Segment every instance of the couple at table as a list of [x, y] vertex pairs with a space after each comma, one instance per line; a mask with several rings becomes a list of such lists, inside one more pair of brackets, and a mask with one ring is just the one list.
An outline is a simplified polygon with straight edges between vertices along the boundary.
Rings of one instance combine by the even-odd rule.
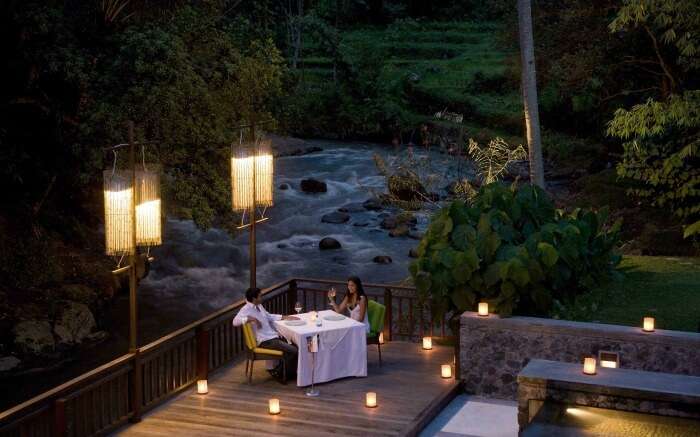
[[[237, 314], [233, 321], [233, 326], [240, 326], [246, 323], [251, 323], [254, 328], [257, 345], [263, 348], [278, 350], [283, 352], [283, 358], [285, 362], [288, 378], [296, 373], [298, 347], [290, 343], [280, 337], [272, 322], [279, 320], [298, 320], [297, 316], [286, 316], [268, 313], [262, 305], [262, 296], [260, 288], [249, 288], [246, 292], [246, 303]], [[368, 300], [359, 277], [353, 276], [348, 279], [347, 291], [340, 304], [336, 304], [333, 297], [329, 296], [330, 303], [334, 311], [341, 314], [350, 311], [350, 317], [364, 324], [367, 332], [369, 332], [369, 326], [367, 310]], [[281, 362], [277, 367], [269, 371], [273, 376], [279, 379], [281, 374]]]

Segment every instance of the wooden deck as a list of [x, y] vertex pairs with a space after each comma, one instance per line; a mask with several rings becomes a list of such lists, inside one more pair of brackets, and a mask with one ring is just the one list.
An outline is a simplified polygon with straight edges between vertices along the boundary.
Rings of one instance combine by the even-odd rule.
[[[189, 390], [147, 414], [141, 422], [121, 428], [114, 434], [121, 436], [264, 436], [323, 436], [410, 435], [412, 429], [420, 428], [459, 388], [455, 379], [441, 379], [439, 365], [453, 362], [453, 348], [436, 346], [430, 351], [422, 351], [418, 343], [390, 342], [382, 346], [383, 368], [378, 365], [376, 346], [368, 346], [368, 378], [349, 378], [319, 385], [321, 396], [314, 398], [305, 397], [304, 390], [291, 383], [283, 385], [273, 380], [263, 368], [263, 362], [257, 362], [252, 386], [244, 383], [244, 362], [239, 362], [209, 376], [209, 395], [197, 395], [194, 390]], [[273, 417], [267, 413], [268, 398], [280, 398], [281, 414]], [[364, 406], [365, 394], [368, 390], [377, 392], [378, 408], [370, 409]]]

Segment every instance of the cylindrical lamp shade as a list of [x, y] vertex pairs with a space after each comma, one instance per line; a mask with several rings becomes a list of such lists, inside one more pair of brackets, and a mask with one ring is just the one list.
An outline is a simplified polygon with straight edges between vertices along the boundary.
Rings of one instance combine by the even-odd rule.
[[131, 173], [124, 171], [116, 171], [108, 170], [103, 172], [104, 183], [105, 237], [105, 250], [108, 255], [117, 256], [134, 253], [135, 249], [132, 239], [133, 219], [131, 205], [133, 195]]
[[258, 206], [268, 207], [273, 205], [273, 156], [268, 142], [252, 147], [243, 147], [234, 152], [231, 158], [231, 172], [232, 206], [234, 210], [246, 210]]
[[136, 193], [136, 213], [137, 235], [137, 245], [142, 246], [153, 246], [162, 244], [162, 231], [161, 208], [159, 167], [155, 165], [147, 165], [145, 169], [137, 170], [135, 175], [137, 188]]

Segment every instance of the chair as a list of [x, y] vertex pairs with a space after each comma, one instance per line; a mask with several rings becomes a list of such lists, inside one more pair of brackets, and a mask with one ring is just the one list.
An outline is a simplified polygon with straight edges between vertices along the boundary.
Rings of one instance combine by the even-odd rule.
[[386, 310], [385, 306], [373, 300], [368, 300], [368, 319], [370, 326], [370, 331], [367, 335], [367, 344], [376, 344], [378, 347], [379, 360], [380, 368], [382, 365], [381, 350], [381, 346], [379, 337], [384, 327], [385, 312]]
[[286, 384], [286, 372], [287, 372], [285, 360], [283, 358], [283, 352], [278, 350], [264, 348], [258, 347], [254, 331], [252, 326], [249, 322], [242, 325], [247, 355], [246, 360], [246, 374], [249, 384], [252, 384], [253, 364], [255, 360], [281, 360], [282, 364], [282, 375], [283, 383]]

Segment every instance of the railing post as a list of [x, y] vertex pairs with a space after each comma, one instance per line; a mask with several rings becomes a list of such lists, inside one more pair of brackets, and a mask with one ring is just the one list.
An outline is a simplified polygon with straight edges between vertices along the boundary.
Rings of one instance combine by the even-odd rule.
[[392, 341], [393, 312], [392, 297], [392, 292], [390, 288], [385, 288], [384, 293], [385, 316], [384, 337], [385, 341]]
[[53, 437], [65, 437], [67, 430], [67, 426], [65, 412], [65, 398], [59, 398], [54, 403], [54, 412], [53, 433]]
[[287, 293], [287, 314], [294, 314], [295, 310], [294, 309], [295, 304], [297, 301], [297, 284], [296, 280], [290, 280]]
[[133, 375], [131, 391], [131, 404], [133, 409], [133, 413], [129, 421], [133, 423], [137, 423], [141, 421], [141, 412], [143, 400], [143, 382], [141, 360], [139, 348], [133, 351], [134, 356], [133, 363]]
[[210, 352], [209, 347], [209, 330], [200, 325], [197, 329], [196, 333], [197, 343], [197, 379], [207, 379], [208, 375], [209, 361], [209, 356]]

